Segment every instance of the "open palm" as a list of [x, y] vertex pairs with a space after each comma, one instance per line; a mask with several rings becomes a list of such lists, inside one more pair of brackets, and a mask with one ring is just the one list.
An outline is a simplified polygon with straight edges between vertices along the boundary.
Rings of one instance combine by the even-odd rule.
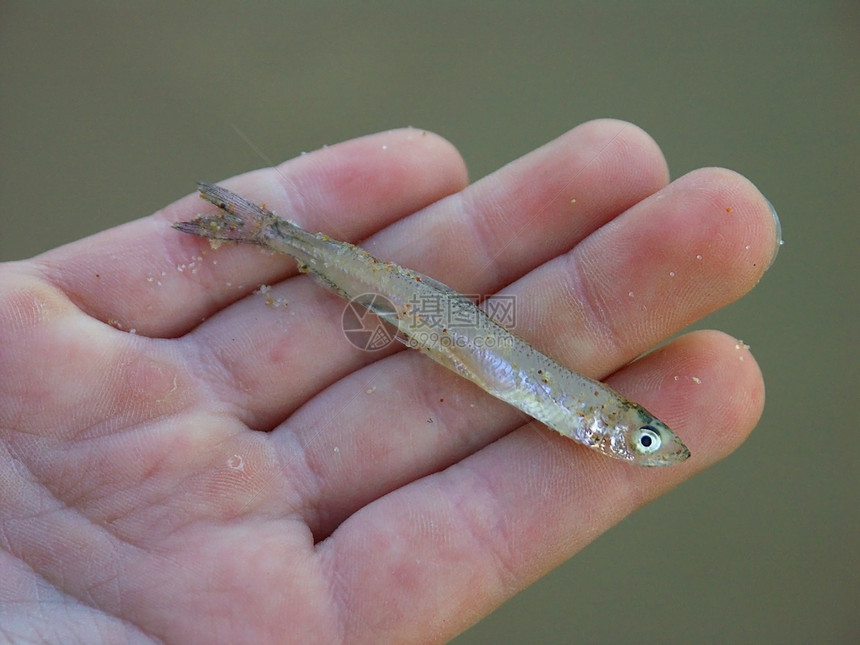
[[733, 451], [754, 427], [764, 402], [761, 374], [744, 345], [718, 332], [691, 333], [630, 364], [631, 360], [691, 322], [741, 296], [756, 283], [772, 259], [778, 232], [766, 200], [747, 180], [725, 169], [702, 169], [668, 184], [665, 161], [653, 140], [633, 126], [610, 120], [587, 123], [467, 188], [463, 163], [449, 143], [412, 128], [364, 137], [224, 182], [226, 186], [311, 230], [359, 243], [373, 254], [432, 276], [467, 294], [507, 293], [516, 296], [516, 332], [546, 353], [579, 371], [606, 381], [668, 422], [690, 448], [694, 456], [679, 466], [646, 470], [604, 458], [554, 433], [417, 353], [394, 347], [367, 353], [349, 343], [342, 330], [344, 302], [296, 272], [295, 261], [244, 245], [212, 250], [205, 240], [177, 233], [169, 225], [208, 208], [193, 195], [153, 215], [28, 260], [0, 264], [0, 632], [11, 639], [93, 643], [437, 642], [453, 637], [637, 508]]

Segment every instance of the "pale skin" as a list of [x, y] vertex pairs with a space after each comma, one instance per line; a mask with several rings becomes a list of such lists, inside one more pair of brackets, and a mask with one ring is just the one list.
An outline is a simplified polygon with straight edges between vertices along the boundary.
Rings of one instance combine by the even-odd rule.
[[[703, 168], [669, 183], [666, 163], [657, 145], [637, 127], [607, 120], [587, 123], [470, 186], [462, 160], [451, 145], [432, 134], [405, 129], [359, 138], [221, 183], [311, 230], [358, 243], [375, 255], [426, 273], [465, 293], [512, 293], [518, 297], [516, 332], [549, 355], [642, 403], [678, 433], [694, 455], [680, 466], [641, 469], [593, 453], [549, 430], [412, 350], [365, 353], [346, 342], [341, 329], [342, 301], [297, 273], [295, 261], [251, 247], [227, 246], [213, 252], [205, 241], [169, 228], [209, 207], [193, 194], [148, 217], [0, 269], [0, 639], [73, 643], [442, 642], [455, 636], [638, 508], [731, 453], [753, 431], [765, 401], [762, 376], [748, 349], [720, 331], [690, 333], [630, 365], [631, 360], [678, 330], [753, 288], [774, 257], [778, 233], [766, 200], [750, 182], [732, 171]], [[289, 304], [272, 307], [252, 290], [274, 284], [270, 295]]]

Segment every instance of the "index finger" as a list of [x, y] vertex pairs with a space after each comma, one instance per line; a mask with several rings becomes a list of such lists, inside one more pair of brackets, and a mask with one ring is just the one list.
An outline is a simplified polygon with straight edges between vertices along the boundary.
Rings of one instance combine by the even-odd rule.
[[[172, 222], [191, 218], [204, 207], [195, 193], [152, 215], [37, 256], [32, 262], [42, 277], [63, 290], [83, 312], [122, 329], [134, 329], [140, 334], [153, 337], [179, 336], [208, 316], [255, 289], [260, 283], [273, 282], [296, 270], [295, 264], [280, 257], [264, 257], [255, 249], [235, 248], [212, 259], [200, 251], [200, 242], [171, 229]], [[467, 179], [464, 163], [455, 148], [443, 138], [415, 129], [403, 129], [366, 136], [288, 161], [275, 168], [259, 170], [233, 179], [227, 184], [253, 198], [256, 193], [268, 195], [269, 207], [313, 230], [329, 230], [348, 239], [361, 238], [465, 186]], [[272, 186], [286, 184], [297, 190], [282, 190], [278, 203], [272, 203]], [[288, 202], [287, 193], [303, 197]]]

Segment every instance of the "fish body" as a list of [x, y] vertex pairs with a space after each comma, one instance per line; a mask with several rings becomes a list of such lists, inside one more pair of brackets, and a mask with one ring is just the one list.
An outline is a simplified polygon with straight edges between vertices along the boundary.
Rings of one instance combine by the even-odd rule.
[[[296, 258], [301, 271], [313, 274], [319, 281], [346, 299], [362, 305], [399, 330], [402, 341], [565, 436], [613, 458], [644, 466], [662, 466], [678, 463], [690, 457], [690, 451], [668, 427], [643, 408], [602, 383], [570, 370], [497, 323], [470, 299], [427, 275], [378, 259], [355, 245], [335, 240], [321, 233], [313, 234], [222, 187], [204, 183], [198, 185], [201, 196], [221, 210], [218, 214], [201, 215], [189, 222], [174, 224], [178, 230], [212, 239], [256, 244]], [[451, 324], [450, 317], [439, 312], [458, 312], [469, 324]]]

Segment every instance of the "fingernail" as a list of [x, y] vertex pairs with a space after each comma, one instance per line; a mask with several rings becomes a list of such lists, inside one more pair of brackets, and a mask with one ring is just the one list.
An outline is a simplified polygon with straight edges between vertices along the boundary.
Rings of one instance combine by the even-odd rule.
[[782, 236], [782, 229], [780, 220], [776, 210], [771, 202], [765, 198], [774, 219], [776, 230], [776, 243], [768, 269], [772, 266], [776, 259], [780, 248], [784, 243]]

